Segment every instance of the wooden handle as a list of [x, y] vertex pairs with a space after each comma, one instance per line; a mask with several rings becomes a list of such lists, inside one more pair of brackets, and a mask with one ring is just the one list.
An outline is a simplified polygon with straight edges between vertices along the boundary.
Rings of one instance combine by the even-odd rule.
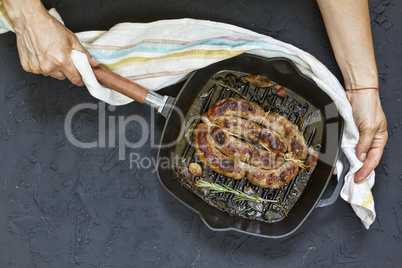
[[94, 73], [98, 81], [103, 85], [132, 99], [143, 104], [145, 99], [148, 94], [149, 90], [144, 87], [125, 78], [103, 67], [100, 66], [93, 68]]

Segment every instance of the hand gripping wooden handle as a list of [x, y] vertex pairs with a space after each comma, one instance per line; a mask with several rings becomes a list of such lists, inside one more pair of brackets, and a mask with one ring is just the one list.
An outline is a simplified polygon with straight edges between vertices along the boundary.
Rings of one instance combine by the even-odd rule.
[[106, 87], [122, 94], [138, 102], [143, 103], [148, 94], [149, 90], [144, 87], [125, 78], [101, 66], [93, 68], [94, 73], [96, 77], [99, 82]]

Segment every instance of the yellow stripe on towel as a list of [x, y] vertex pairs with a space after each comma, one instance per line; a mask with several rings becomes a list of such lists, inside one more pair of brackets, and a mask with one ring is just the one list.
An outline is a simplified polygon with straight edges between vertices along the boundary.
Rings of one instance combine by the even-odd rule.
[[151, 61], [161, 63], [161, 62], [174, 61], [192, 60], [199, 59], [211, 60], [220, 59], [224, 59], [236, 56], [247, 51], [244, 50], [231, 51], [229, 50], [208, 50], [201, 49], [197, 50], [192, 50], [183, 52], [175, 53], [170, 54], [158, 57], [132, 57], [124, 59], [114, 63], [108, 64], [101, 64], [112, 70], [115, 70], [124, 67], [129, 66], [133, 66], [143, 64], [144, 62]]
[[373, 208], [372, 207], [373, 201], [373, 196], [370, 188], [368, 183], [366, 181], [365, 185], [365, 189], [364, 192], [363, 201], [361, 205], [366, 208], [369, 209]]

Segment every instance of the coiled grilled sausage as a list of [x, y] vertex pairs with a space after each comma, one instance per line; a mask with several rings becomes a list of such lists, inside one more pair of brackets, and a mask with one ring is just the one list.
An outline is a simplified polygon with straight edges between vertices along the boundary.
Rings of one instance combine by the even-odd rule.
[[[262, 125], [266, 128], [277, 133], [282, 137], [282, 141], [286, 142], [286, 148], [290, 156], [299, 159], [306, 159], [308, 153], [308, 149], [302, 133], [298, 128], [298, 127], [282, 116], [276, 113], [270, 113], [267, 115], [261, 107], [256, 104], [244, 99], [232, 98], [228, 98], [219, 101], [211, 107], [207, 113], [209, 121], [214, 122], [219, 118], [223, 116], [234, 116], [244, 118], [246, 119]], [[269, 149], [275, 148], [276, 143], [272, 143], [272, 139], [270, 135], [266, 136], [262, 135], [260, 141], [263, 146]], [[271, 141], [265, 144], [266, 140]]]
[[273, 153], [269, 151], [258, 148], [249, 143], [246, 142], [227, 134], [223, 129], [214, 126], [210, 130], [212, 145], [216, 147], [220, 151], [224, 154], [233, 158], [253, 165], [265, 169], [273, 169], [278, 167], [282, 165], [284, 161], [283, 157], [281, 155]]
[[293, 179], [297, 175], [298, 167], [292, 162], [284, 162], [279, 168], [273, 169], [263, 169], [246, 163], [223, 154], [218, 149], [214, 147], [211, 141], [211, 135], [206, 124], [200, 122], [194, 131], [193, 140], [197, 157], [206, 165], [214, 171], [234, 179], [240, 179], [246, 176], [251, 183], [263, 188], [277, 188], [281, 187]]

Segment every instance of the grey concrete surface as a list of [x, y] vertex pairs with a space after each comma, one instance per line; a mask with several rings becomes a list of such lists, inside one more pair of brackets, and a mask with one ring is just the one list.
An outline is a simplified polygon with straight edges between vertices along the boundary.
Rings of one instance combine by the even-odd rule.
[[[400, 145], [402, 127], [401, 103], [402, 45], [402, 2], [393, 0], [370, 2], [370, 12], [376, 56], [380, 78], [380, 93], [384, 109], [388, 119], [389, 141], [380, 164], [376, 170], [376, 183], [373, 190], [376, 203], [377, 219], [369, 230], [365, 229], [348, 204], [339, 198], [333, 206], [316, 209], [296, 233], [284, 239], [270, 240], [234, 232], [215, 232], [208, 229], [199, 217], [168, 194], [159, 183], [153, 168], [141, 169], [130, 166], [128, 149], [126, 160], [118, 160], [118, 147], [79, 149], [68, 142], [64, 129], [65, 118], [70, 109], [81, 103], [103, 105], [89, 95], [85, 88], [77, 88], [70, 83], [24, 72], [19, 63], [14, 33], [0, 34], [0, 267], [7, 267], [207, 267], [400, 267], [402, 259], [402, 171]], [[143, 0], [134, 1], [90, 0], [46, 0], [45, 4], [58, 10], [69, 28], [75, 32], [100, 29], [105, 30], [120, 22], [147, 22], [162, 19], [190, 17], [234, 24], [290, 43], [313, 54], [341, 79], [319, 11], [315, 1], [210, 0], [206, 1], [185, 0], [181, 1]], [[77, 113], [73, 126], [74, 135], [84, 141], [95, 141], [99, 139], [99, 110], [88, 110]], [[104, 113], [113, 117], [139, 114], [150, 123], [153, 112], [147, 107], [134, 103]], [[156, 134], [155, 141], [150, 140], [135, 154], [155, 160], [157, 149], [152, 145], [162, 133], [163, 122], [159, 119], [147, 127]], [[127, 139], [134, 141], [141, 139], [137, 124], [127, 126]], [[182, 85], [176, 85], [168, 90], [174, 94]], [[106, 134], [105, 138], [117, 134]]]

